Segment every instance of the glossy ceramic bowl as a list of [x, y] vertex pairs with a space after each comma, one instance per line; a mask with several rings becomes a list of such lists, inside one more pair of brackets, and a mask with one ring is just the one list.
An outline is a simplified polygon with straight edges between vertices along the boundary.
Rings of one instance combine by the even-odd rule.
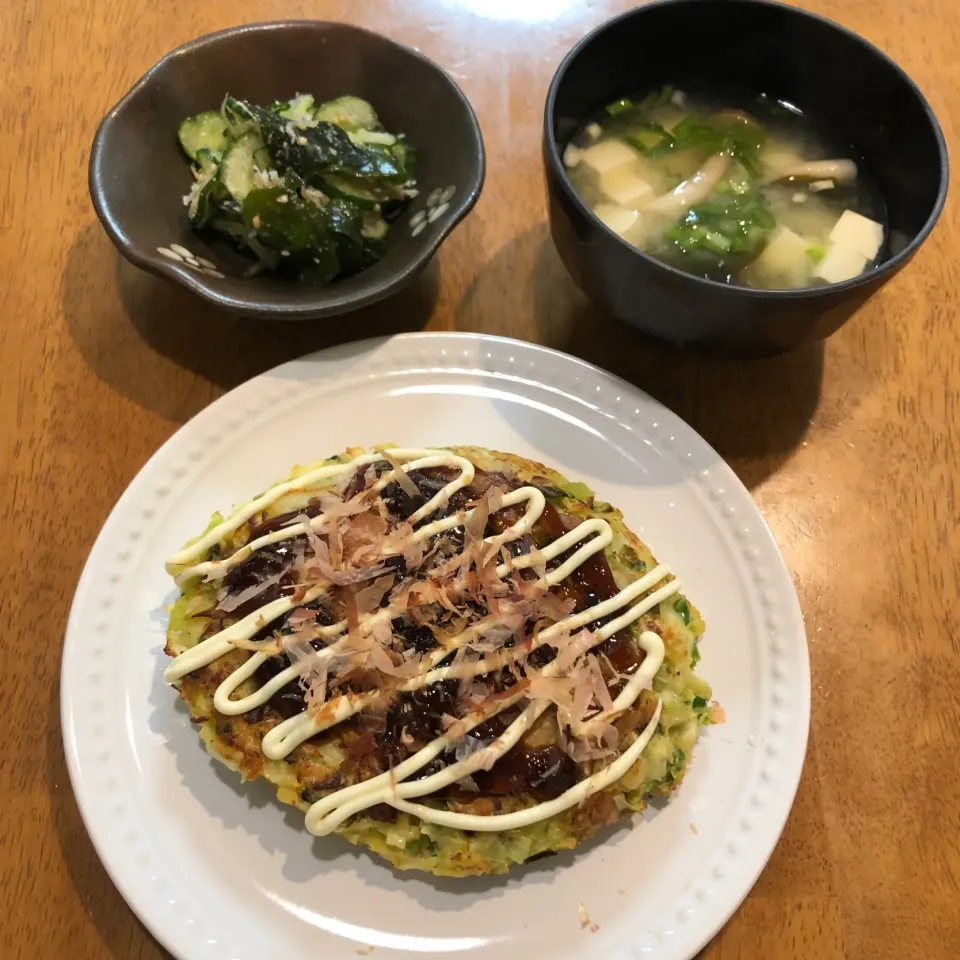
[[[575, 46], [555, 73], [546, 101], [543, 146], [552, 236], [564, 263], [577, 284], [605, 311], [659, 339], [728, 354], [765, 356], [832, 334], [860, 305], [911, 258], [930, 233], [943, 208], [947, 191], [948, 161], [943, 133], [926, 100], [905, 73], [881, 51], [836, 23], [792, 7], [760, 0], [670, 0], [646, 4], [604, 23]], [[577, 195], [563, 169], [562, 151], [586, 118], [616, 98], [671, 82], [681, 87], [689, 81], [709, 81], [752, 89], [796, 106], [857, 150], [888, 206], [888, 239], [882, 263], [854, 279], [827, 286], [775, 291], [729, 286], [685, 273], [645, 255], [609, 230]]]
[[[119, 251], [136, 265], [181, 284], [220, 307], [247, 315], [293, 320], [343, 313], [391, 295], [421, 272], [446, 237], [475, 204], [483, 184], [486, 163], [481, 133], [472, 107], [456, 84], [439, 66], [417, 52], [374, 33], [345, 24], [306, 20], [257, 24], [229, 29], [196, 39], [171, 52], [145, 74], [101, 122], [93, 144], [89, 170], [90, 191], [97, 214]], [[190, 164], [178, 144], [177, 129], [183, 118], [218, 106], [226, 93], [263, 104], [309, 91], [320, 101], [351, 93], [372, 102], [388, 130], [403, 132], [418, 150], [418, 195], [393, 225], [384, 259], [358, 274], [323, 287], [293, 283], [267, 275], [243, 276], [252, 261], [224, 242], [202, 238], [191, 230], [182, 198], [191, 186]], [[179, 245], [215, 266], [204, 273], [157, 251]], [[421, 211], [434, 214], [424, 229], [412, 231], [409, 219]], [[440, 194], [451, 195], [446, 209], [436, 216], [441, 204], [426, 205]]]

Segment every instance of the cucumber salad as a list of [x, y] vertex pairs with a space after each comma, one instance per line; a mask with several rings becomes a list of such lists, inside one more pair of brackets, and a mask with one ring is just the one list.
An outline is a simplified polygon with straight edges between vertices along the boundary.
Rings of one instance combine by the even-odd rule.
[[351, 95], [318, 104], [309, 93], [264, 107], [226, 96], [219, 111], [210, 110], [184, 120], [178, 129], [179, 142], [193, 164], [194, 184], [184, 199], [193, 229], [222, 234], [255, 256], [249, 275], [265, 270], [302, 282], [324, 284], [367, 268], [383, 256], [390, 223], [415, 194], [415, 152], [402, 135], [386, 132], [371, 104]]

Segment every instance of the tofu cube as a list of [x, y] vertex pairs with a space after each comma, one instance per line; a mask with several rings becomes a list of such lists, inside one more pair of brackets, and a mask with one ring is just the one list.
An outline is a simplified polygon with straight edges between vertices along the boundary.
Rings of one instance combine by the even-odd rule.
[[846, 248], [858, 254], [869, 261], [876, 257], [883, 243], [884, 231], [880, 224], [849, 209], [845, 210], [831, 231], [829, 238], [833, 246]]
[[798, 288], [806, 285], [809, 280], [811, 262], [807, 254], [810, 243], [793, 231], [785, 227], [779, 227], [773, 234], [761, 254], [746, 268], [745, 275], [749, 282], [759, 287], [784, 288]]
[[640, 174], [640, 159], [635, 150], [620, 140], [610, 139], [584, 149], [580, 158], [581, 171], [589, 178], [594, 189], [612, 203], [633, 207], [653, 192], [651, 186]]
[[645, 201], [654, 197], [654, 192], [652, 186], [632, 169], [621, 168], [607, 175], [603, 189], [603, 195], [612, 202], [626, 207], [637, 208]]
[[868, 259], [849, 246], [831, 243], [826, 255], [817, 265], [812, 276], [830, 283], [836, 283], [856, 277], [862, 272], [868, 263]]
[[595, 215], [610, 229], [622, 237], [635, 225], [638, 219], [638, 213], [634, 210], [611, 203], [600, 203], [594, 209]]
[[599, 178], [619, 169], [629, 169], [635, 165], [637, 157], [636, 151], [621, 140], [615, 139], [609, 139], [586, 148], [583, 152], [582, 162]]

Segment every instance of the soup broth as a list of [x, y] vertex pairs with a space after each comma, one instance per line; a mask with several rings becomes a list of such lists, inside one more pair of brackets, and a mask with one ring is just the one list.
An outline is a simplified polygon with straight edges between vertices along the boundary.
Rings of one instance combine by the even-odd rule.
[[762, 95], [706, 94], [689, 85], [683, 89], [668, 87], [607, 105], [602, 114], [584, 125], [564, 152], [564, 163], [573, 186], [597, 216], [612, 230], [643, 251], [672, 266], [715, 281], [767, 289], [788, 289], [838, 282], [855, 277], [878, 262], [885, 246], [886, 220], [883, 202], [849, 147], [828, 136], [795, 108]]

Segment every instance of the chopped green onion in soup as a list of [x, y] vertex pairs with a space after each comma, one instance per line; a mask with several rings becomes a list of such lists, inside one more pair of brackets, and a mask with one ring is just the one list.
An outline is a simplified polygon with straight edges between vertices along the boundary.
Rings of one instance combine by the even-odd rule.
[[884, 206], [868, 177], [848, 154], [851, 149], [826, 138], [810, 120], [764, 97], [696, 92], [666, 86], [606, 103], [599, 116], [591, 118], [565, 148], [564, 159], [571, 182], [605, 227], [650, 255], [682, 270], [725, 283], [776, 289], [794, 288], [840, 282], [871, 268], [882, 252], [886, 238]]

